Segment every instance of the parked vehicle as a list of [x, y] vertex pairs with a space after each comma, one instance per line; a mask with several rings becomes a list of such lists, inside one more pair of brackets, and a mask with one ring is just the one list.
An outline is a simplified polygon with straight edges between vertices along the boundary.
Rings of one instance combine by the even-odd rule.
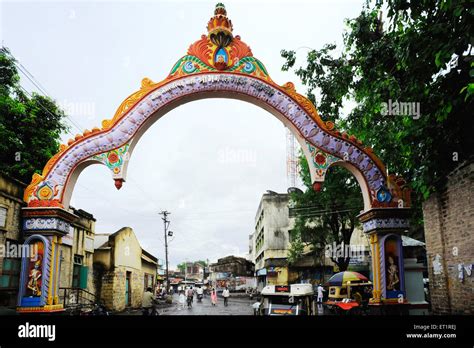
[[110, 314], [109, 313], [105, 306], [101, 303], [92, 303], [88, 304], [78, 304], [70, 307], [66, 309], [66, 313], [70, 315], [87, 316], [107, 316]]
[[346, 271], [337, 273], [330, 278], [327, 283], [330, 287], [329, 286], [329, 291], [328, 302], [334, 302], [341, 301], [345, 299], [351, 299], [355, 300], [359, 303], [365, 298], [368, 291], [372, 286], [372, 284], [366, 277], [359, 273], [355, 272]]
[[269, 285], [264, 287], [261, 292], [262, 301], [258, 310], [257, 313], [261, 315], [316, 315], [316, 311], [314, 297], [314, 292], [311, 284], [292, 284], [290, 285]]

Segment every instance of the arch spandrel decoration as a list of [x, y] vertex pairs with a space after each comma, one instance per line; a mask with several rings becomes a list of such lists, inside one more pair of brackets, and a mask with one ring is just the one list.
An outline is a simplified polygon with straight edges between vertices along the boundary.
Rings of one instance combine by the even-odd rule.
[[149, 126], [166, 112], [179, 105], [199, 98], [218, 97], [233, 98], [248, 101], [269, 111], [282, 121], [295, 135], [307, 156], [315, 189], [320, 189], [327, 169], [330, 165], [343, 165], [355, 175], [362, 187], [365, 209], [408, 207], [410, 203], [410, 191], [403, 179], [387, 175], [384, 165], [373, 152], [354, 137], [335, 130], [333, 122], [323, 122], [314, 105], [304, 96], [296, 92], [293, 83], [287, 83], [280, 86], [271, 79], [264, 65], [254, 57], [250, 48], [239, 37], [232, 34], [232, 24], [223, 5], [218, 3], [214, 15], [207, 25], [208, 35], [204, 35], [189, 47], [187, 54], [178, 60], [165, 80], [156, 83], [147, 78], [142, 80], [141, 88], [123, 101], [112, 119], [103, 121], [101, 129], [96, 127], [68, 141], [68, 145], [61, 145], [60, 151], [48, 161], [41, 175], [35, 174], [30, 185], [25, 189], [24, 199], [30, 207], [51, 207], [68, 208], [74, 185], [81, 170], [91, 163], [101, 163], [111, 169], [116, 186], [120, 188], [126, 177], [127, 161], [140, 137]]

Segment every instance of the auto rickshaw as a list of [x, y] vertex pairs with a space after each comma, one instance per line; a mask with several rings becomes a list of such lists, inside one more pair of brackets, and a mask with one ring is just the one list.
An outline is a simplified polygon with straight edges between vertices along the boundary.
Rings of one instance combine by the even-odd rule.
[[352, 299], [361, 301], [364, 297], [367, 292], [365, 287], [372, 287], [372, 283], [364, 276], [360, 273], [354, 272], [344, 271], [346, 272], [340, 272], [332, 276], [327, 283], [329, 286], [329, 290], [328, 301], [341, 301], [344, 299]]
[[268, 285], [263, 288], [261, 292], [262, 300], [257, 314], [264, 315], [316, 315], [316, 311], [314, 299], [314, 292], [311, 284], [292, 284], [290, 285]]
[[325, 303], [329, 310], [338, 311], [342, 310], [345, 311], [349, 311], [354, 308], [368, 304], [368, 298], [371, 293], [372, 284], [366, 277], [359, 273], [345, 271], [347, 272], [340, 272], [331, 277], [327, 283], [329, 286], [329, 290], [328, 301]]

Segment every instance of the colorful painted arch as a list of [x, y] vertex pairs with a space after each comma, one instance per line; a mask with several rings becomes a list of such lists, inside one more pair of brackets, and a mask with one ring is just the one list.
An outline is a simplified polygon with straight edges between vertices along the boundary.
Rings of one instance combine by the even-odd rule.
[[378, 157], [353, 136], [337, 131], [332, 122], [323, 122], [314, 105], [306, 97], [296, 92], [293, 83], [278, 85], [270, 77], [263, 63], [254, 57], [250, 48], [239, 37], [232, 34], [232, 25], [222, 4], [217, 5], [214, 15], [208, 23], [208, 35], [204, 35], [190, 46], [186, 55], [180, 58], [163, 81], [156, 83], [147, 78], [142, 80], [141, 88], [125, 99], [120, 105], [112, 119], [102, 121], [102, 127], [88, 130], [68, 141], [68, 145], [61, 145], [59, 152], [51, 158], [45, 166], [41, 175], [35, 174], [25, 192], [24, 199], [30, 207], [68, 207], [75, 183], [81, 171], [89, 165], [96, 163], [103, 164], [110, 168], [118, 189], [125, 180], [128, 161], [142, 134], [157, 120], [175, 107], [194, 100], [206, 98], [227, 98], [243, 100], [259, 106], [273, 114], [291, 130], [300, 144], [308, 160], [314, 187], [319, 188], [329, 167], [333, 165], [344, 166], [353, 173], [361, 186], [364, 198], [364, 209], [379, 208], [405, 208], [410, 206], [410, 189], [403, 179], [386, 173], [386, 168]]

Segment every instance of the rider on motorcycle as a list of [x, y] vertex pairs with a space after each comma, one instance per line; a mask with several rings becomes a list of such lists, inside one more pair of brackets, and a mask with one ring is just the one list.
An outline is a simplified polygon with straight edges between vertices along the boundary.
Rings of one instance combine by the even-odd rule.
[[157, 313], [156, 307], [155, 305], [156, 301], [156, 297], [153, 295], [152, 288], [150, 287], [149, 286], [145, 292], [144, 291], [142, 303], [143, 315], [156, 315]]
[[201, 301], [203, 297], [203, 291], [202, 287], [198, 287], [196, 290], [196, 291], [198, 302], [202, 302]]

